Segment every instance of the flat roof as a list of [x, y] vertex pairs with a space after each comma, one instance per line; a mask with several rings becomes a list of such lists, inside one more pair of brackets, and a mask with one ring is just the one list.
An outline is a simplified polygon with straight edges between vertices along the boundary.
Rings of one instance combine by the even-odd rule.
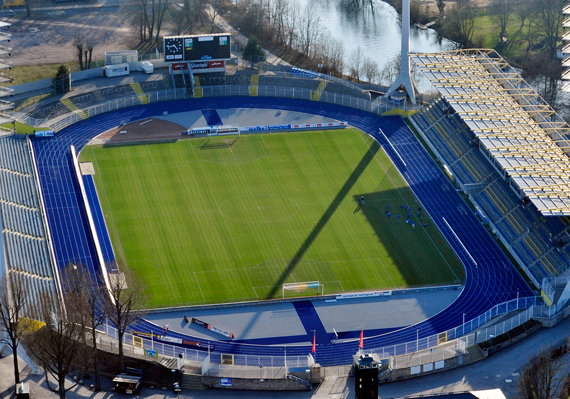
[[120, 383], [139, 383], [142, 377], [137, 376], [121, 375], [117, 375], [113, 380], [113, 382]]
[[410, 54], [411, 59], [478, 138], [480, 150], [510, 184], [521, 199], [527, 197], [544, 216], [570, 216], [570, 135], [569, 127], [517, 72], [493, 50], [475, 49], [471, 50], [455, 50], [437, 53], [421, 54]]

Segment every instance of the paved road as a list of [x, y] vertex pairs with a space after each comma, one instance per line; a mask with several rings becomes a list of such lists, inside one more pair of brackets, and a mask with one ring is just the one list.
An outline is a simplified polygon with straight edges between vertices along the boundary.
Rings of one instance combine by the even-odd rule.
[[[518, 375], [530, 357], [544, 347], [562, 345], [568, 337], [570, 326], [570, 318], [552, 329], [542, 329], [530, 337], [480, 362], [454, 370], [402, 382], [382, 385], [379, 390], [380, 398], [400, 398], [413, 395], [424, 395], [501, 388], [508, 399], [516, 399], [517, 395], [516, 385], [518, 380]], [[354, 379], [346, 377], [347, 368], [339, 367], [326, 368], [325, 382], [312, 392], [265, 392], [213, 390], [184, 392], [180, 397], [184, 399], [202, 399], [234, 398], [255, 399], [263, 398], [320, 399], [334, 399], [353, 398]], [[77, 387], [68, 392], [67, 397], [71, 399], [91, 398], [96, 399], [107, 399], [125, 396], [109, 392], [112, 384], [109, 380], [104, 380], [104, 392], [95, 393], [84, 387]], [[44, 376], [29, 375], [27, 368], [23, 373], [23, 380], [30, 383], [32, 396], [38, 399], [59, 397], [47, 389]], [[0, 398], [9, 397], [10, 383], [13, 379], [12, 360], [11, 355], [0, 359]], [[157, 390], [143, 389], [138, 397], [155, 399], [174, 398], [173, 392]], [[512, 379], [512, 383], [505, 382], [506, 379]], [[568, 353], [565, 360], [570, 361]]]

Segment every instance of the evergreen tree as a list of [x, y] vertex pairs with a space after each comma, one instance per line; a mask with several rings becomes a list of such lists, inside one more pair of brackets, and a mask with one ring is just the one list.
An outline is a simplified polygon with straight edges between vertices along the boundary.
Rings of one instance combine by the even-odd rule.
[[56, 95], [65, 93], [71, 91], [71, 86], [70, 73], [69, 68], [65, 65], [60, 65], [57, 70], [56, 74], [54, 78], [52, 78], [52, 84], [54, 88]]
[[249, 59], [253, 68], [253, 64], [264, 61], [265, 59], [265, 52], [261, 46], [260, 46], [256, 37], [253, 36], [249, 38], [247, 43], [244, 49], [242, 54], [244, 59], [247, 60]]

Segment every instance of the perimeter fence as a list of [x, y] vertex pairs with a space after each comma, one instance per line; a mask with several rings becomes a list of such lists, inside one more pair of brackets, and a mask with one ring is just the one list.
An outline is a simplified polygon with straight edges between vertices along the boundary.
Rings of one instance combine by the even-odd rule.
[[[401, 108], [402, 104], [393, 104], [389, 101], [377, 102], [372, 102], [368, 100], [334, 92], [324, 92], [302, 88], [279, 86], [257, 86], [257, 93], [252, 92], [250, 85], [221, 85], [219, 86], [207, 86], [199, 88], [202, 97], [251, 96], [255, 94], [260, 97], [269, 97], [313, 100], [318, 97], [318, 101], [344, 106], [378, 114], [397, 108]], [[138, 105], [188, 98], [190, 94], [186, 89], [170, 89], [151, 92], [145, 94], [119, 98], [81, 109], [76, 110], [50, 121], [34, 118], [26, 114], [17, 115], [17, 120], [26, 124], [37, 127], [43, 124], [56, 132], [60, 131], [76, 123], [101, 114]], [[418, 109], [419, 105], [406, 104], [405, 109]]]
[[[186, 347], [164, 343], [161, 339], [150, 339], [126, 332], [123, 339], [125, 345], [125, 354], [137, 358], [152, 359], [159, 356], [178, 358], [182, 357], [185, 361], [201, 363], [209, 357], [209, 364], [225, 366], [216, 368], [218, 370], [222, 370], [237, 366], [250, 368], [262, 366], [273, 369], [273, 373], [279, 373], [278, 369], [285, 368], [306, 368], [311, 366], [314, 362], [312, 355], [298, 356], [287, 355], [285, 360], [285, 348], [283, 356], [265, 356], [234, 354], [226, 354], [215, 351], [215, 341], [210, 342], [200, 339], [192, 342], [193, 346], [200, 343], [203, 349], [193, 349]], [[103, 335], [99, 339], [101, 348], [113, 353], [118, 353], [118, 330], [107, 322], [97, 330], [112, 340], [106, 339]], [[158, 336], [149, 332], [148, 336]]]
[[[496, 305], [485, 313], [454, 328], [438, 334], [434, 334], [423, 338], [418, 338], [421, 331], [417, 330], [417, 335], [418, 339], [405, 343], [379, 348], [370, 349], [371, 352], [376, 353], [382, 358], [401, 356], [415, 352], [433, 348], [445, 342], [460, 338], [464, 342], [466, 347], [489, 340], [490, 338], [498, 336], [519, 326], [529, 320], [533, 315], [533, 307], [539, 305], [541, 297], [526, 297], [515, 299]], [[496, 317], [517, 310], [526, 310], [507, 320], [471, 334], [470, 333], [487, 323]]]
[[[487, 341], [520, 326], [532, 318], [540, 307], [540, 297], [526, 297], [512, 300], [495, 306], [483, 314], [453, 329], [409, 342], [381, 348], [376, 348], [365, 351], [379, 354], [380, 359], [394, 358], [396, 362], [405, 362], [393, 364], [393, 368], [412, 363], [422, 364], [446, 359], [465, 352], [466, 347]], [[211, 366], [212, 372], [222, 374], [227, 378], [230, 369], [236, 366], [245, 367], [235, 374], [260, 375], [256, 368], [268, 368], [264, 375], [279, 375], [281, 368], [296, 368], [303, 369], [311, 366], [314, 361], [312, 356], [287, 356], [285, 361], [285, 347], [283, 356], [263, 356], [235, 354], [225, 354], [215, 350], [215, 341], [199, 340], [203, 349], [194, 349], [165, 343], [161, 338], [151, 339], [128, 333], [123, 337], [127, 355], [140, 358], [157, 356], [182, 357], [188, 361], [202, 363], [209, 356], [209, 365], [220, 365], [225, 367]], [[107, 323], [98, 330], [115, 341], [101, 337], [100, 341], [104, 348], [112, 352], [118, 352], [118, 332], [114, 327]], [[518, 314], [486, 328], [474, 331], [494, 318], [515, 310], [522, 310]], [[399, 356], [408, 355], [428, 350], [428, 353], [414, 355], [407, 360], [396, 358]], [[437, 347], [443, 343], [458, 339], [454, 345]]]
[[[433, 348], [442, 343], [459, 338], [468, 346], [485, 341], [517, 327], [527, 321], [538, 311], [543, 315], [554, 316], [555, 310], [539, 306], [540, 297], [527, 297], [514, 299], [497, 305], [478, 317], [468, 321], [457, 327], [441, 333], [404, 343], [370, 350], [383, 358], [395, 357]], [[74, 111], [47, 123], [47, 127], [58, 132], [76, 123], [101, 114], [138, 105], [188, 98], [189, 92], [185, 89], [170, 89], [157, 91], [116, 99]], [[389, 101], [378, 99], [373, 102], [339, 93], [314, 91], [309, 89], [279, 86], [257, 86], [257, 96], [313, 100], [317, 98], [322, 102], [344, 106], [378, 114], [397, 108], [402, 108], [403, 104], [394, 104]], [[125, 344], [133, 347], [133, 355], [137, 354], [147, 356], [148, 351], [165, 356], [176, 357], [181, 355], [188, 361], [204, 362], [209, 354], [208, 350], [171, 345], [151, 339], [143, 338], [126, 333], [123, 338]], [[222, 86], [207, 86], [200, 88], [202, 97], [249, 96], [254, 95], [249, 85], [224, 85]], [[270, 364], [277, 369], [285, 366], [285, 356], [262, 357], [251, 355], [232, 355], [232, 366], [255, 367], [251, 365]], [[511, 311], [529, 309], [501, 323], [469, 335], [493, 318]], [[287, 357], [287, 367], [309, 367], [311, 363], [310, 356]], [[27, 115], [18, 115], [18, 121], [34, 126], [48, 122], [45, 120], [32, 118]], [[101, 332], [114, 339], [118, 339], [117, 329], [107, 324]], [[211, 351], [210, 362], [214, 364], [224, 364], [222, 353]], [[403, 107], [408, 110], [420, 108], [407, 103]], [[114, 347], [113, 341], [103, 341], [110, 348]]]

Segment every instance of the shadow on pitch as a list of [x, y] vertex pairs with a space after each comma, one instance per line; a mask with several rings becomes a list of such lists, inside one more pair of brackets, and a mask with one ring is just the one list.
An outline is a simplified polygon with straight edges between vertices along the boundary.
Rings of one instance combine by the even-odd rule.
[[[313, 228], [311, 232], [306, 238], [301, 246], [293, 256], [287, 266], [266, 296], [266, 299], [271, 299], [281, 290], [282, 284], [286, 282], [287, 277], [292, 273], [302, 260], [304, 255], [316, 239], [327, 223], [363, 173], [373, 159], [380, 148], [376, 143], [373, 143], [363, 157], [352, 173], [331, 202], [327, 209]], [[244, 336], [253, 328], [259, 316], [259, 312], [255, 316], [244, 330]]]
[[204, 142], [197, 146], [200, 150], [206, 150], [230, 148], [239, 140], [240, 136], [233, 136], [232, 138], [226, 137], [228, 138], [218, 137], [214, 138], [208, 137], [204, 140]]

